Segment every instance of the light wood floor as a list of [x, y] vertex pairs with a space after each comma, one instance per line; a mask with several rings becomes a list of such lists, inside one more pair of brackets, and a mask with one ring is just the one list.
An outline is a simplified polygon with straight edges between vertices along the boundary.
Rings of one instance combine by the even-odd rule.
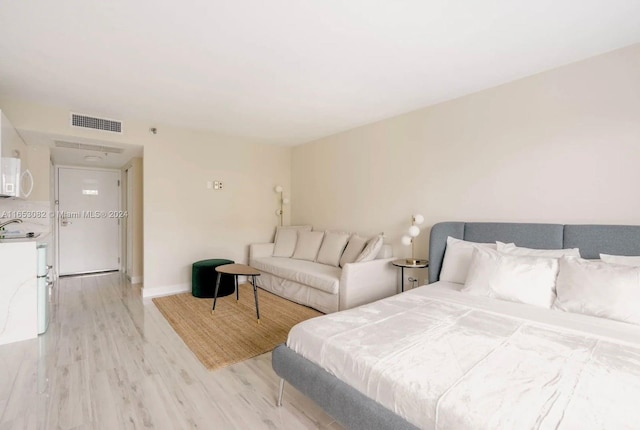
[[271, 370], [271, 353], [216, 371], [207, 371], [189, 350], [151, 302], [143, 303], [139, 289], [130, 285], [119, 273], [61, 279], [57, 291], [57, 298], [48, 332], [37, 339], [0, 346], [0, 430], [35, 429], [278, 429], [339, 429], [343, 428], [316, 405], [291, 387], [286, 387], [283, 408], [275, 407], [279, 379]]

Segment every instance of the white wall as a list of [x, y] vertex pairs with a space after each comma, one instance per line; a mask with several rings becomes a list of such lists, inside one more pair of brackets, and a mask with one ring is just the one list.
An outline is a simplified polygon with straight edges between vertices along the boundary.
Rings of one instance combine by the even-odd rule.
[[126, 208], [129, 212], [129, 221], [132, 249], [130, 249], [131, 255], [126, 257], [131, 259], [131, 266], [129, 275], [133, 283], [138, 283], [142, 282], [144, 272], [143, 268], [144, 258], [144, 191], [144, 187], [142, 163], [142, 158], [137, 157], [131, 160], [128, 179], [131, 183], [127, 185], [132, 194], [128, 199], [131, 205]]
[[[62, 136], [72, 141], [74, 137], [83, 137], [117, 143], [139, 144], [144, 146], [143, 174], [144, 248], [144, 296], [151, 296], [190, 289], [191, 264], [197, 260], [208, 258], [229, 258], [241, 263], [248, 260], [248, 243], [270, 241], [279, 218], [274, 214], [279, 205], [272, 186], [281, 184], [290, 190], [291, 148], [261, 144], [251, 140], [228, 137], [208, 132], [200, 132], [123, 118], [125, 133], [121, 136], [98, 131], [73, 129], [69, 126], [69, 107], [46, 106], [25, 101], [0, 98], [0, 106], [11, 119], [16, 128]], [[206, 181], [221, 180], [225, 183], [222, 191], [206, 190]], [[158, 127], [157, 136], [147, 132], [150, 126]], [[106, 117], [119, 117], [107, 112]]]
[[417, 240], [418, 257], [428, 257], [428, 226], [447, 220], [579, 223], [617, 223], [640, 224], [640, 200], [637, 189], [640, 180], [640, 44], [461, 98], [349, 131], [294, 148], [292, 162], [292, 223], [307, 223], [319, 228], [339, 228], [366, 233], [385, 232], [397, 255], [409, 255], [410, 249], [399, 244], [399, 238], [409, 226], [411, 213], [422, 213], [426, 219], [426, 229]]
[[[50, 218], [39, 215], [48, 212], [50, 201], [50, 172], [49, 167], [50, 149], [46, 147], [38, 147], [25, 145], [23, 141], [16, 131], [7, 129], [7, 123], [3, 122], [3, 153], [10, 156], [15, 156], [14, 151], [17, 150], [20, 154], [22, 169], [27, 169], [32, 173], [33, 187], [28, 199], [0, 198], [0, 218], [14, 218], [20, 213], [32, 213], [32, 217], [20, 217], [25, 221], [21, 224], [12, 224], [10, 230], [19, 230], [25, 233], [30, 232], [39, 233], [43, 236], [51, 231], [51, 222]], [[9, 148], [4, 148], [5, 143]]]
[[[211, 141], [204, 133], [190, 132], [170, 133], [161, 145], [145, 145], [144, 158], [144, 267], [145, 289], [149, 286], [181, 286], [191, 277], [191, 263], [205, 258], [228, 258], [245, 264], [248, 260], [248, 243], [271, 241], [278, 219], [275, 213], [279, 203], [272, 187], [279, 183], [288, 188], [290, 184], [290, 148], [286, 147], [253, 144], [238, 140], [226, 139]], [[206, 181], [223, 181], [223, 190], [215, 191], [204, 188]]]
[[21, 170], [29, 170], [32, 174], [34, 185], [28, 200], [35, 201], [49, 201], [49, 173], [48, 166], [50, 154], [49, 148], [45, 147], [41, 147], [27, 146], [23, 138], [13, 124], [6, 111], [2, 111], [2, 106], [0, 106], [0, 110], [2, 130], [0, 132], [2, 144], [2, 157], [17, 157], [21, 159]]
[[35, 201], [49, 202], [52, 197], [50, 194], [50, 147], [28, 145], [28, 167], [32, 174], [34, 179], [34, 185], [33, 190], [28, 200]]

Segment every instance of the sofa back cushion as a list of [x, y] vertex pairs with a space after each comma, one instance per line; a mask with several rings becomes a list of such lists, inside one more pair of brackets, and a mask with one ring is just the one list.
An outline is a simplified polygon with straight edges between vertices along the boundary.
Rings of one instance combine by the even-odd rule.
[[274, 257], [286, 257], [291, 258], [296, 247], [297, 239], [299, 231], [311, 231], [312, 227], [308, 225], [303, 225], [299, 226], [281, 226], [277, 227], [273, 254]]
[[350, 235], [349, 233], [341, 232], [336, 232], [326, 231], [320, 249], [317, 256], [317, 262], [320, 263], [339, 267], [340, 260]]
[[292, 258], [304, 260], [315, 261], [323, 239], [324, 232], [320, 231], [300, 231], [298, 234], [298, 238]]
[[346, 264], [355, 262], [357, 258], [363, 250], [366, 245], [368, 238], [363, 237], [353, 233], [349, 239], [348, 243], [339, 261], [340, 267], [344, 267]]

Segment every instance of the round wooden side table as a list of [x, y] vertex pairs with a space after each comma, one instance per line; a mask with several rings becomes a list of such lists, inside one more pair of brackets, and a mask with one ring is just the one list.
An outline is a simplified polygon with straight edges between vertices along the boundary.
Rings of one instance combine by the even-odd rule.
[[258, 294], [256, 281], [256, 277], [260, 275], [260, 272], [256, 269], [244, 264], [228, 264], [219, 266], [214, 269], [218, 272], [215, 289], [213, 305], [211, 313], [214, 314], [217, 298], [220, 282], [221, 274], [226, 274], [234, 276], [234, 280], [237, 302], [239, 299], [238, 276], [248, 276], [252, 277], [252, 282], [254, 294], [257, 318], [257, 322], [259, 325], [260, 320]]

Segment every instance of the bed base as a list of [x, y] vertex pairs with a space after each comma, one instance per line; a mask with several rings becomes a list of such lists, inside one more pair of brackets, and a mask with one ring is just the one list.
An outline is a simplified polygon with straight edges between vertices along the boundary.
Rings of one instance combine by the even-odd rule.
[[282, 343], [274, 349], [272, 356], [272, 366], [277, 375], [281, 377], [277, 406], [282, 405], [282, 398], [285, 380], [305, 395], [316, 402], [330, 415], [348, 429], [355, 430], [374, 430], [378, 429], [411, 430], [419, 430], [415, 426], [373, 400], [367, 397], [310, 361], [299, 355]]

